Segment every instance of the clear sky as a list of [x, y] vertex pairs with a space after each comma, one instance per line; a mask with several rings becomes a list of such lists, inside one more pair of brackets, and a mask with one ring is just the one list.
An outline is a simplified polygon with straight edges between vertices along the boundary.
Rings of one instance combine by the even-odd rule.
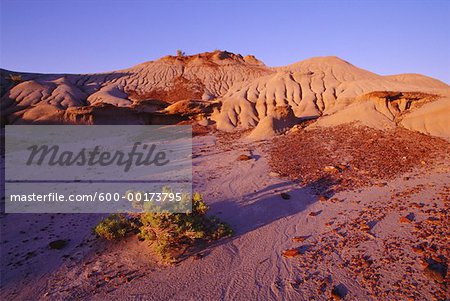
[[406, 0], [376, 1], [163, 1], [133, 1], [17, 0], [1, 0], [1, 42], [0, 67], [18, 71], [81, 73], [107, 71], [124, 68], [182, 50], [190, 54], [220, 49], [243, 54], [253, 54], [270, 66], [284, 65], [315, 56], [336, 55], [360, 67], [380, 74], [419, 73], [429, 75], [450, 83], [450, 0], [410, 1]]

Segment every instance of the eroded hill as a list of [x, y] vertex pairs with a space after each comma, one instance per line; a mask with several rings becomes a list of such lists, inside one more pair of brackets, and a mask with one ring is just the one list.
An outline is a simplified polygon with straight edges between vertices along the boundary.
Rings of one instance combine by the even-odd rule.
[[[43, 123], [70, 124], [148, 124], [160, 122], [176, 122], [184, 118], [206, 119], [205, 124], [215, 123], [219, 130], [230, 131], [254, 128], [249, 138], [263, 139], [277, 134], [304, 120], [318, 119], [314, 126], [332, 126], [345, 123], [358, 122], [374, 128], [391, 128], [399, 126], [436, 136], [449, 137], [450, 87], [438, 80], [417, 74], [383, 76], [358, 68], [347, 62], [336, 57], [317, 57], [282, 67], [272, 68], [266, 66], [253, 56], [243, 56], [224, 51], [216, 51], [189, 56], [167, 56], [155, 61], [147, 62], [127, 69], [106, 73], [78, 75], [68, 74], [50, 75], [17, 73], [1, 69], [2, 87], [2, 120], [4, 124]], [[182, 105], [172, 105], [181, 101]], [[176, 119], [174, 115], [185, 117]]]

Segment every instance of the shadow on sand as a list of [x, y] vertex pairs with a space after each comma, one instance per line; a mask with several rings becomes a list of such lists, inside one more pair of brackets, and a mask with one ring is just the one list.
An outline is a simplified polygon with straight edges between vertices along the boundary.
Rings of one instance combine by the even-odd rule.
[[[223, 221], [228, 223], [234, 229], [234, 235], [230, 238], [221, 240], [216, 243], [211, 244], [202, 249], [201, 247], [187, 252], [179, 261], [182, 261], [191, 255], [199, 253], [202, 258], [210, 253], [210, 249], [231, 241], [259, 228], [270, 224], [280, 219], [295, 215], [302, 211], [306, 210], [308, 206], [319, 200], [319, 196], [316, 193], [320, 186], [320, 191], [326, 193], [327, 197], [331, 197], [335, 194], [333, 187], [339, 182], [331, 177], [323, 177], [316, 181], [305, 186], [301, 186], [297, 189], [286, 191], [292, 187], [292, 182], [288, 181], [268, 186], [260, 190], [246, 195], [242, 197], [240, 202], [235, 199], [231, 199], [211, 204], [211, 214], [217, 216]], [[283, 192], [289, 194], [289, 199], [282, 198], [281, 193]]]

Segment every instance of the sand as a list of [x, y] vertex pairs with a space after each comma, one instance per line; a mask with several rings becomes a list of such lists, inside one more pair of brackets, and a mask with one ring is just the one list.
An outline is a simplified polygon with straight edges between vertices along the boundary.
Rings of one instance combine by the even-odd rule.
[[[444, 161], [425, 168], [418, 166], [411, 171], [395, 177], [384, 184], [337, 192], [331, 198], [323, 199], [311, 185], [303, 186], [294, 181], [284, 179], [270, 170], [268, 152], [269, 142], [249, 143], [235, 135], [219, 134], [194, 137], [194, 189], [203, 193], [212, 213], [231, 224], [237, 233], [231, 238], [220, 241], [201, 251], [199, 257], [191, 257], [174, 266], [164, 266], [157, 263], [145, 244], [132, 237], [118, 244], [106, 244], [95, 239], [89, 229], [101, 217], [94, 215], [12, 215], [2, 215], [2, 242], [10, 254], [2, 255], [2, 271], [6, 271], [1, 292], [2, 298], [9, 300], [37, 299], [54, 300], [90, 299], [95, 300], [132, 298], [138, 300], [242, 300], [246, 299], [283, 300], [328, 300], [335, 285], [346, 291], [345, 300], [405, 299], [411, 297], [418, 299], [430, 299], [433, 294], [443, 294], [442, 286], [425, 275], [420, 260], [423, 256], [414, 253], [411, 247], [424, 240], [417, 238], [414, 226], [430, 217], [437, 217], [448, 204], [449, 194], [450, 166]], [[47, 244], [54, 239], [71, 239], [63, 250], [51, 250]], [[364, 254], [376, 263], [373, 267], [361, 269], [364, 262], [358, 261]], [[299, 254], [293, 258], [285, 258], [282, 253], [293, 248]], [[414, 222], [404, 223], [399, 220], [412, 212], [415, 216]], [[236, 159], [244, 153], [252, 158], [243, 162]], [[361, 222], [368, 222], [370, 230], [360, 227]], [[408, 205], [413, 203], [425, 203], [421, 208]], [[449, 242], [442, 240], [437, 244], [441, 247]], [[285, 200], [280, 193], [286, 193], [291, 197]], [[424, 241], [434, 241], [432, 235]]]
[[0, 214], [2, 251], [1, 258], [2, 279], [0, 297], [5, 300], [200, 300], [327, 300], [331, 298], [349, 300], [443, 300], [448, 279], [449, 237], [448, 219], [450, 171], [448, 154], [450, 134], [450, 86], [437, 80], [417, 73], [383, 76], [364, 70], [336, 57], [316, 57], [282, 67], [270, 68], [252, 56], [243, 56], [223, 51], [216, 51], [189, 56], [169, 56], [122, 70], [96, 74], [33, 74], [0, 70], [2, 80], [13, 74], [19, 79], [2, 87], [2, 124], [192, 124], [194, 133], [193, 188], [203, 195], [213, 214], [231, 225], [236, 232], [233, 237], [208, 245], [198, 253], [170, 267], [159, 262], [147, 244], [131, 236], [117, 243], [105, 243], [94, 236], [91, 230], [103, 216], [82, 214]]

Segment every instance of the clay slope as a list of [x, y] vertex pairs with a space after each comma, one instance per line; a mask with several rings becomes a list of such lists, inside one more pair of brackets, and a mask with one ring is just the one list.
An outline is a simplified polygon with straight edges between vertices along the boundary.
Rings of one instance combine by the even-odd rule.
[[[275, 73], [235, 85], [221, 98], [222, 106], [220, 113], [214, 117], [220, 130], [230, 131], [238, 128], [242, 129], [255, 128], [250, 137], [255, 139], [266, 138], [286, 129], [301, 120], [321, 117], [317, 124], [327, 126], [357, 121], [376, 128], [385, 128], [400, 125], [434, 135], [443, 136], [450, 136], [448, 129], [450, 124], [441, 117], [450, 109], [450, 101], [443, 100], [433, 109], [428, 109], [429, 103], [450, 96], [450, 87], [440, 81], [420, 75], [411, 75], [381, 76], [356, 67], [336, 57], [318, 57], [280, 68], [273, 68]], [[420, 109], [423, 114], [416, 113], [413, 121], [407, 114]], [[438, 124], [431, 124], [435, 113], [440, 115]], [[280, 108], [287, 112], [280, 117]], [[428, 124], [427, 128], [421, 122], [425, 120]], [[274, 127], [276, 123], [281, 124], [279, 128]], [[447, 129], [442, 129], [447, 124]]]
[[[77, 75], [64, 74], [56, 75], [30, 74], [19, 74], [5, 70], [1, 70], [2, 84], [2, 96], [1, 100], [2, 116], [8, 123], [13, 123], [27, 111], [41, 105], [49, 105], [61, 111], [71, 107], [88, 106], [96, 106], [100, 104], [110, 104], [120, 107], [128, 107], [140, 102], [154, 99], [167, 102], [174, 102], [185, 99], [201, 99], [208, 100], [213, 99], [223, 94], [234, 84], [241, 81], [246, 81], [274, 72], [252, 56], [244, 57], [224, 51], [215, 51], [191, 56], [167, 56], [155, 61], [144, 63], [128, 69], [108, 73]], [[46, 110], [40, 109], [44, 115]], [[48, 110], [54, 109], [47, 106]], [[12, 78], [16, 74], [16, 78]]]

